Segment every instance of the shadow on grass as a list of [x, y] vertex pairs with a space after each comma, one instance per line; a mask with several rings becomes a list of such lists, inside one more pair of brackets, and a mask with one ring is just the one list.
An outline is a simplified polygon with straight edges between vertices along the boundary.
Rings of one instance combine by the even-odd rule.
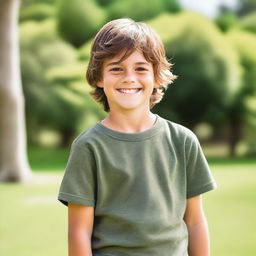
[[235, 165], [239, 164], [246, 165], [256, 164], [256, 157], [218, 157], [210, 156], [212, 157], [207, 157], [207, 159], [210, 165]]
[[68, 148], [51, 148], [33, 147], [29, 147], [28, 150], [28, 155], [29, 161], [31, 168], [35, 171], [63, 171], [65, 167], [67, 162], [70, 149]]
[[[65, 167], [67, 163], [70, 150], [70, 148], [51, 148], [33, 147], [29, 147], [28, 152], [29, 161], [32, 169], [35, 171], [64, 171]], [[256, 157], [239, 157], [235, 158], [224, 156], [212, 156], [214, 155], [206, 156], [207, 160], [210, 165], [225, 165], [248, 164], [248, 165], [252, 164], [256, 164]]]

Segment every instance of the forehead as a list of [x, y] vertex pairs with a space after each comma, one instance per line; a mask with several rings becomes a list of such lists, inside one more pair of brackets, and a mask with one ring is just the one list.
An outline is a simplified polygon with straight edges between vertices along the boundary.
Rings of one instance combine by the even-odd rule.
[[131, 52], [122, 51], [121, 53], [120, 53], [110, 58], [105, 59], [104, 62], [104, 66], [107, 66], [116, 64], [120, 64], [124, 62], [130, 62], [138, 64], [143, 64], [148, 65], [151, 63], [147, 61], [142, 52], [138, 51], [139, 50], [135, 50]]

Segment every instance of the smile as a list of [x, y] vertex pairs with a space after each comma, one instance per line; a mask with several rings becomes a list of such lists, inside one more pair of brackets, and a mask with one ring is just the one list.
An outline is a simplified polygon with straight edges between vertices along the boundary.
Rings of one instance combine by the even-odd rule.
[[134, 88], [130, 89], [117, 89], [118, 92], [125, 94], [132, 94], [137, 93], [143, 89], [140, 88]]

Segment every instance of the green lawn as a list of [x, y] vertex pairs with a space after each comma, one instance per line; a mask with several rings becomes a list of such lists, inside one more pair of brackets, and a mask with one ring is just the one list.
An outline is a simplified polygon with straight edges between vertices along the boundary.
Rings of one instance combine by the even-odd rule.
[[216, 191], [212, 191], [205, 195], [204, 205], [208, 219], [211, 234], [212, 252], [213, 256], [256, 256], [256, 190], [256, 164], [231, 165], [213, 165], [212, 169], [217, 181], [219, 187]]
[[0, 184], [0, 200], [1, 204], [0, 217], [0, 255], [17, 256], [43, 256], [47, 255], [51, 256], [66, 255], [67, 247], [66, 231], [67, 229], [65, 220], [66, 218], [66, 208], [56, 201], [56, 197], [61, 176], [60, 172], [57, 174], [46, 172], [47, 173], [35, 172], [35, 181], [31, 184], [22, 185], [8, 184]]
[[[0, 184], [0, 199], [1, 203], [0, 218], [0, 255], [17, 256], [24, 256], [67, 255], [67, 227], [66, 223], [67, 211], [66, 207], [58, 203], [56, 199], [60, 181], [62, 177], [62, 172], [46, 172], [36, 171], [34, 182], [26, 185], [8, 184]], [[256, 256], [256, 184], [256, 164], [219, 164], [211, 164], [212, 170], [219, 186], [218, 190], [207, 193], [204, 197], [204, 204], [209, 224], [211, 234], [212, 256]]]
[[28, 150], [28, 154], [29, 162], [30, 164], [32, 169], [36, 171], [51, 171], [63, 171], [67, 162], [70, 149], [71, 148], [62, 148], [64, 149], [56, 148], [32, 147], [29, 147]]

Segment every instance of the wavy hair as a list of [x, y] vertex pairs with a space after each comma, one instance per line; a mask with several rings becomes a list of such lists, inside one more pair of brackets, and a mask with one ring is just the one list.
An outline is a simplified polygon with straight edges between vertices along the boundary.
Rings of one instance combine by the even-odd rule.
[[136, 22], [131, 19], [124, 18], [110, 21], [101, 28], [95, 37], [91, 50], [90, 58], [86, 74], [86, 78], [89, 84], [94, 89], [90, 93], [95, 100], [103, 105], [104, 111], [109, 112], [109, 105], [105, 94], [102, 88], [98, 87], [97, 84], [102, 78], [102, 72], [104, 60], [118, 55], [124, 52], [124, 54], [120, 60], [120, 62], [127, 58], [136, 50], [142, 52], [146, 60], [152, 64], [154, 72], [154, 77], [160, 88], [154, 88], [150, 100], [150, 108], [161, 101], [168, 86], [168, 84], [171, 84], [176, 77], [170, 70], [172, 66], [166, 58], [165, 50], [162, 42], [160, 38], [154, 30], [146, 24], [141, 22]]

